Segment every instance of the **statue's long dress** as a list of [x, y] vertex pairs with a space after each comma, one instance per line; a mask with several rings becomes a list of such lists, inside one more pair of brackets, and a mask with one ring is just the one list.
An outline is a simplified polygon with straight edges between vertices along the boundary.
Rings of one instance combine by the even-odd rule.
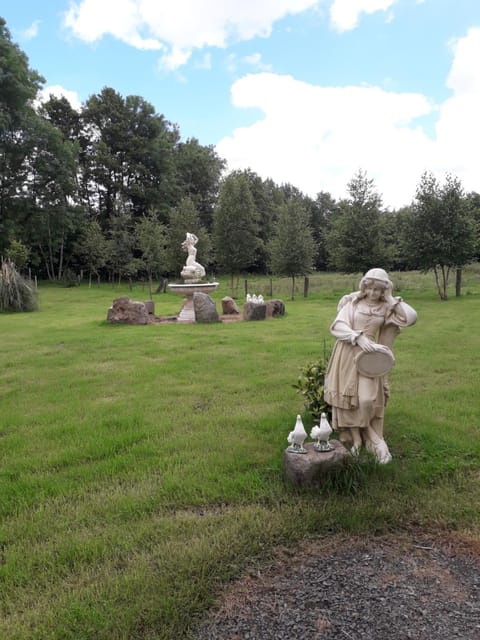
[[400, 327], [409, 326], [416, 321], [416, 312], [398, 297], [394, 306], [390, 308], [385, 302], [374, 306], [369, 305], [355, 293], [344, 297], [340, 302], [338, 315], [330, 327], [331, 334], [337, 339], [329, 364], [325, 381], [325, 399], [332, 407], [332, 427], [339, 432], [340, 439], [346, 443], [351, 443], [350, 427], [364, 429], [371, 426], [379, 437], [383, 439], [384, 410], [389, 393], [388, 376], [372, 378], [361, 375], [357, 369], [353, 358], [362, 351], [354, 342], [361, 333], [376, 342], [392, 347], [394, 338], [400, 332]]

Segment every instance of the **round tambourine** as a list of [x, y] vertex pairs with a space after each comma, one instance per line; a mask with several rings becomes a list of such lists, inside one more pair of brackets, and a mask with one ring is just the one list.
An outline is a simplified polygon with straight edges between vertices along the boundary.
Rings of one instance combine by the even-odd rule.
[[355, 358], [355, 363], [359, 373], [364, 376], [374, 378], [383, 376], [389, 373], [395, 364], [395, 359], [393, 353], [388, 347], [382, 346], [381, 350], [370, 352], [360, 352]]

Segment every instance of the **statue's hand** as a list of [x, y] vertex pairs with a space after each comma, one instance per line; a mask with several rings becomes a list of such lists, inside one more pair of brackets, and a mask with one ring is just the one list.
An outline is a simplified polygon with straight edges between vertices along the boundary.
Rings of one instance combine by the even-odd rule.
[[372, 352], [376, 350], [377, 350], [378, 345], [374, 342], [362, 334], [357, 338], [356, 343], [363, 351], [368, 352]]

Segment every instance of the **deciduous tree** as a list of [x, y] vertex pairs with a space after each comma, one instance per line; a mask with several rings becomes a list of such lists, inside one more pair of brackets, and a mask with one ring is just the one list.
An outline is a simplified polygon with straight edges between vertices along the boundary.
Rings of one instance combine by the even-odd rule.
[[[237, 292], [240, 273], [254, 264], [258, 242], [257, 237], [258, 230], [257, 215], [252, 195], [245, 175], [235, 172], [226, 177], [221, 187], [218, 202], [214, 212], [214, 241], [217, 264], [231, 276], [231, 285], [232, 293]], [[236, 285], [234, 283], [236, 275]]]
[[380, 230], [381, 197], [376, 191], [373, 180], [368, 178], [365, 172], [361, 170], [352, 179], [348, 185], [349, 198], [340, 202], [328, 233], [328, 243], [329, 265], [337, 270], [347, 272], [364, 272], [373, 266], [383, 263], [384, 255]]
[[166, 254], [167, 242], [167, 234], [166, 227], [160, 223], [157, 216], [152, 209], [148, 215], [143, 217], [137, 221], [135, 231], [143, 265], [147, 274], [148, 280], [150, 300], [152, 297], [152, 279], [154, 275], [158, 275], [166, 270], [167, 252]]
[[294, 299], [295, 291], [295, 277], [311, 273], [313, 267], [314, 245], [311, 229], [309, 225], [309, 216], [305, 208], [298, 199], [292, 199], [280, 207], [275, 234], [270, 244], [271, 264], [271, 271], [276, 274], [292, 277], [292, 299]]
[[407, 235], [407, 247], [422, 271], [433, 271], [440, 300], [447, 300], [449, 281], [451, 271], [462, 267], [470, 261], [475, 255], [477, 245], [476, 240], [476, 228], [472, 212], [459, 179], [449, 174], [442, 186], [431, 172], [424, 172], [418, 185]]

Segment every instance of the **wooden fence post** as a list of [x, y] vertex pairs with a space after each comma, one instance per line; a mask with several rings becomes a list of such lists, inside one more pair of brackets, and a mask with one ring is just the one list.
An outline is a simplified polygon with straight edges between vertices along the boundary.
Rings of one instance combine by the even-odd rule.
[[309, 287], [309, 279], [310, 278], [306, 277], [304, 279], [304, 296], [305, 298], [308, 297]]

